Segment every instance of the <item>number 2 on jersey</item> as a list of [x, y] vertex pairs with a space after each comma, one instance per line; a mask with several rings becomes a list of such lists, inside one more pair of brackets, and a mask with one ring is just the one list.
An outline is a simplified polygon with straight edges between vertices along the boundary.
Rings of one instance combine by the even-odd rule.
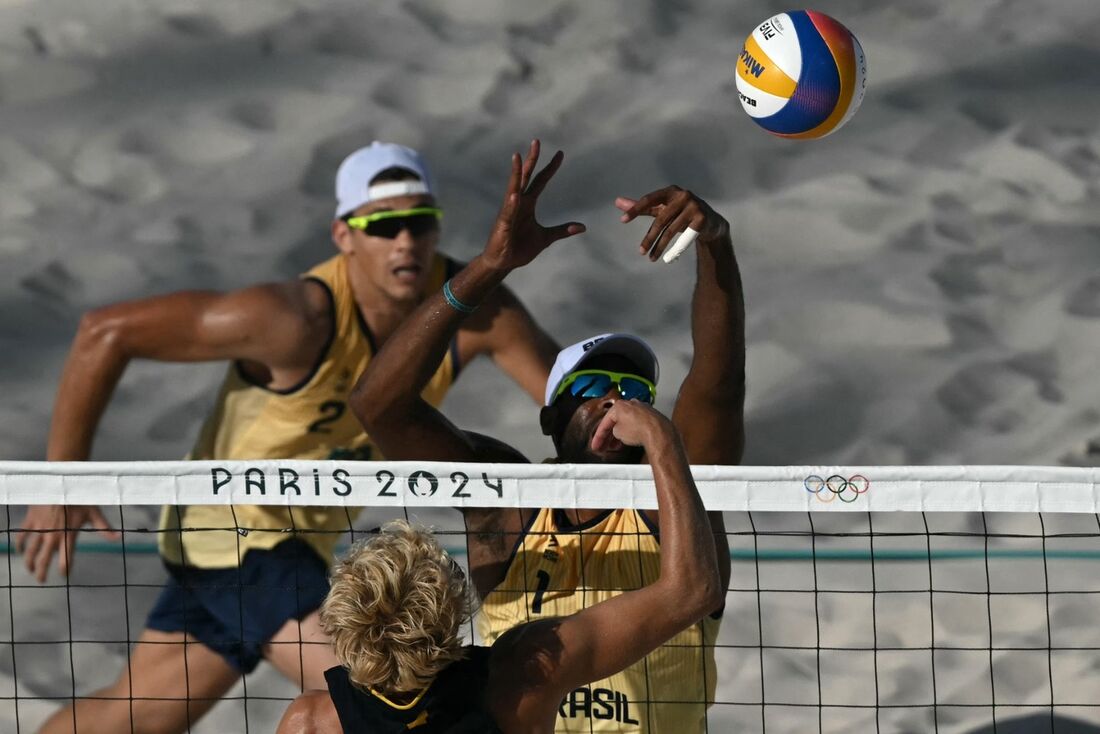
[[321, 433], [326, 434], [331, 433], [330, 424], [340, 419], [346, 410], [346, 403], [339, 401], [331, 400], [323, 403], [318, 407], [322, 417], [316, 420], [310, 424], [307, 430], [311, 433]]

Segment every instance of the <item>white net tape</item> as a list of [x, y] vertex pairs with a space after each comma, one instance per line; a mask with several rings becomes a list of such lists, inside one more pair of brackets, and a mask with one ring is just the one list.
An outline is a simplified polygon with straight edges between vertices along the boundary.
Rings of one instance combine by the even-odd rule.
[[[0, 462], [0, 504], [226, 505], [231, 504], [372, 507], [537, 507], [656, 509], [656, 498], [648, 466], [544, 464], [460, 464], [429, 462], [277, 461], [183, 461], [175, 462]], [[706, 507], [718, 511], [802, 512], [806, 511], [1021, 512], [1096, 513], [1100, 504], [1100, 469], [1022, 466], [805, 466], [759, 467], [694, 466], [692, 471]]]

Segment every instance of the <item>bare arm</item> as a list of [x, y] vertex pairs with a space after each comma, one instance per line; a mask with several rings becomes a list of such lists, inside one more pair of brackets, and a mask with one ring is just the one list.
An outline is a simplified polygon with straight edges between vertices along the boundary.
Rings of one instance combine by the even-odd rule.
[[[49, 460], [81, 461], [90, 457], [94, 433], [124, 371], [132, 358], [180, 362], [237, 359], [261, 364], [274, 379], [307, 371], [320, 353], [331, 319], [325, 294], [308, 281], [259, 286], [226, 294], [203, 291], [190, 291], [111, 305], [85, 314], [62, 372], [50, 427], [47, 454]], [[45, 579], [53, 555], [64, 545], [59, 568], [67, 575], [77, 533], [47, 532], [61, 527], [78, 528], [88, 523], [105, 530], [108, 524], [96, 507], [31, 507], [23, 525], [24, 532], [17, 538], [17, 546], [24, 551], [27, 568], [41, 581]]]
[[708, 519], [692, 478], [683, 446], [672, 423], [648, 406], [635, 402], [618, 401], [606, 415], [593, 438], [593, 447], [613, 438], [627, 444], [644, 446], [652, 467], [663, 524], [660, 576], [657, 581], [641, 589], [625, 593], [565, 618], [539, 621], [513, 629], [494, 646], [491, 685], [497, 691], [514, 691], [501, 698], [491, 695], [488, 700], [499, 700], [504, 718], [518, 710], [521, 720], [511, 720], [517, 727], [525, 721], [531, 726], [553, 716], [563, 696], [572, 689], [622, 670], [698, 620], [720, 603], [723, 594], [714, 544], [710, 541]]
[[642, 252], [648, 252], [650, 260], [656, 260], [678, 234], [690, 226], [700, 233], [697, 242], [697, 276], [692, 301], [692, 328], [693, 359], [687, 376], [682, 384], [672, 415], [673, 422], [681, 433], [691, 464], [740, 464], [744, 445], [745, 352], [743, 290], [727, 222], [705, 202], [690, 192], [673, 186], [646, 195], [637, 201], [620, 197], [616, 203], [623, 212], [623, 222], [630, 221], [640, 215], [653, 216], [653, 221], [641, 245]]
[[203, 291], [188, 291], [112, 305], [87, 313], [81, 322], [61, 378], [52, 419], [47, 454], [48, 460], [85, 460], [89, 456], [95, 429], [128, 363], [133, 359], [184, 362], [249, 359], [274, 371], [310, 368], [326, 338], [323, 321], [330, 317], [311, 302], [307, 281], [258, 286], [226, 294]]
[[[350, 405], [384, 455], [391, 460], [486, 461], [510, 461], [494, 449], [478, 449], [465, 433], [419, 396], [445, 353], [451, 339], [467, 319], [467, 315], [449, 305], [441, 293], [433, 293], [404, 321], [366, 368], [351, 395]], [[534, 209], [539, 195], [563, 160], [560, 152], [538, 175], [532, 175], [538, 159], [538, 145], [534, 144], [522, 165], [518, 155], [513, 156], [511, 174], [505, 199], [485, 249], [450, 281], [453, 294], [464, 304], [477, 307], [486, 302], [509, 272], [528, 263], [555, 241], [584, 230], [579, 224], [567, 224], [546, 228], [536, 222]], [[500, 310], [499, 304], [469, 318], [470, 322], [488, 331]]]
[[744, 324], [745, 314], [741, 280], [727, 226], [725, 234], [712, 239], [700, 239], [698, 245], [697, 281], [692, 300], [692, 327], [693, 357], [690, 369], [681, 387], [673, 414], [673, 421], [681, 431], [692, 463], [729, 465], [740, 464], [744, 450], [745, 346]]

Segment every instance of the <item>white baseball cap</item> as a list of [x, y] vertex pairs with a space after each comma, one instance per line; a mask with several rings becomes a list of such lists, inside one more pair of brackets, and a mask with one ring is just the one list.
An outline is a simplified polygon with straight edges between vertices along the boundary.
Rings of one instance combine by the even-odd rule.
[[[336, 194], [337, 204], [335, 217], [339, 219], [367, 203], [390, 197], [434, 193], [431, 179], [427, 167], [419, 154], [413, 149], [397, 144], [374, 141], [368, 146], [357, 150], [344, 159], [336, 174]], [[416, 174], [420, 180], [394, 181], [371, 185], [370, 181], [383, 171], [394, 167], [406, 169]]]
[[550, 405], [559, 386], [568, 375], [582, 367], [585, 362], [598, 355], [618, 355], [627, 359], [635, 365], [639, 376], [644, 377], [657, 384], [659, 375], [659, 367], [657, 357], [649, 345], [636, 336], [623, 333], [607, 333], [586, 339], [562, 349], [558, 354], [547, 382], [545, 394], [545, 405]]

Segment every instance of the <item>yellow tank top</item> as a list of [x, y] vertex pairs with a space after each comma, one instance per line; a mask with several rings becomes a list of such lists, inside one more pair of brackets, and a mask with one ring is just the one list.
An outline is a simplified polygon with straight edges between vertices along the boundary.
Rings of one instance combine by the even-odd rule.
[[[659, 577], [659, 546], [645, 518], [632, 510], [612, 510], [581, 526], [569, 526], [567, 517], [559, 510], [544, 509], [538, 512], [518, 545], [503, 582], [485, 598], [477, 620], [479, 634], [488, 645], [513, 626], [539, 618], [569, 615], [626, 591], [652, 583]], [[707, 705], [714, 700], [716, 683], [714, 648], [720, 621], [709, 617], [681, 633], [628, 669], [570, 693], [560, 707], [555, 732], [631, 732], [691, 734], [704, 731]]]
[[[255, 385], [243, 376], [237, 364], [231, 365], [215, 403], [188, 458], [200, 460], [327, 459], [376, 460], [382, 458], [347, 405], [348, 395], [376, 349], [373, 338], [354, 301], [344, 256], [338, 255], [304, 274], [325, 286], [331, 296], [334, 316], [334, 332], [314, 371], [297, 386], [280, 392]], [[334, 546], [352, 519], [343, 508], [252, 506], [165, 506], [161, 518], [160, 550], [163, 557], [170, 562], [206, 568], [235, 567], [248, 549], [269, 549], [291, 536], [291, 528], [330, 562]], [[422, 394], [429, 403], [438, 406], [457, 375], [457, 354], [453, 346]], [[454, 268], [453, 261], [436, 254], [426, 291], [438, 290]], [[177, 533], [180, 528], [205, 528]]]

